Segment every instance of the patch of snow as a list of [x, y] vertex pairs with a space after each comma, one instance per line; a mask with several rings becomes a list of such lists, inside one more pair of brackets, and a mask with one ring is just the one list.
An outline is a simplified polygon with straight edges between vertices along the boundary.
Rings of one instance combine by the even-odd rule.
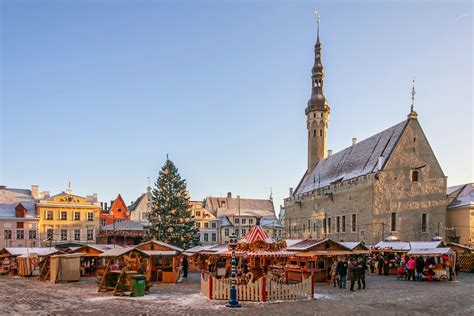
[[335, 297], [331, 295], [325, 294], [315, 293], [314, 295], [314, 299], [323, 300], [335, 299]]

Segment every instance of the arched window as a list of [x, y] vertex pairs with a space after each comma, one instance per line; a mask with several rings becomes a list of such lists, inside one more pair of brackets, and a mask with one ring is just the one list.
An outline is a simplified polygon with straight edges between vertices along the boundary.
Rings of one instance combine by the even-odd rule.
[[412, 170], [411, 177], [412, 182], [418, 182], [419, 180], [420, 172], [417, 170]]

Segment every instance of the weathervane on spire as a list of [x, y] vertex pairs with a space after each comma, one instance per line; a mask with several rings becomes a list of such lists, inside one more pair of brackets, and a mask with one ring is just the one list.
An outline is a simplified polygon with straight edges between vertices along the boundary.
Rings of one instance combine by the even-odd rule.
[[317, 40], [319, 43], [319, 31], [320, 19], [320, 15], [319, 11], [315, 11], [315, 13], [317, 20]]
[[408, 118], [417, 118], [417, 114], [414, 109], [414, 105], [416, 93], [415, 86], [415, 77], [413, 77], [412, 84], [411, 99], [412, 101], [409, 116], [408, 114]]

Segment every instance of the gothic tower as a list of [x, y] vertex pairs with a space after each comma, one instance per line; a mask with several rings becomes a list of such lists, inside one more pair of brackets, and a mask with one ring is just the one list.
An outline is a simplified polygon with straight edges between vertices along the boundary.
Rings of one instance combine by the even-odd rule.
[[308, 142], [308, 173], [312, 170], [316, 163], [326, 157], [327, 148], [326, 139], [330, 109], [323, 92], [324, 80], [324, 68], [321, 59], [321, 55], [322, 47], [319, 38], [319, 14], [317, 14], [317, 22], [318, 26], [317, 33], [317, 41], [314, 48], [315, 54], [315, 58], [314, 65], [312, 69], [312, 93], [305, 111], [307, 118]]

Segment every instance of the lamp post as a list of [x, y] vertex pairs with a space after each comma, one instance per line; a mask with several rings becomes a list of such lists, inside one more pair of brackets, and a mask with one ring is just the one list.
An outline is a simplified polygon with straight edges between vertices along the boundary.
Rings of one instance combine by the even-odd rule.
[[226, 307], [235, 308], [241, 307], [241, 305], [238, 301], [237, 295], [236, 280], [236, 266], [237, 262], [236, 259], [235, 252], [237, 245], [237, 236], [234, 234], [230, 236], [229, 243], [230, 246], [232, 251], [231, 264], [232, 262], [231, 280], [231, 284], [229, 300], [228, 304], [226, 304]]

